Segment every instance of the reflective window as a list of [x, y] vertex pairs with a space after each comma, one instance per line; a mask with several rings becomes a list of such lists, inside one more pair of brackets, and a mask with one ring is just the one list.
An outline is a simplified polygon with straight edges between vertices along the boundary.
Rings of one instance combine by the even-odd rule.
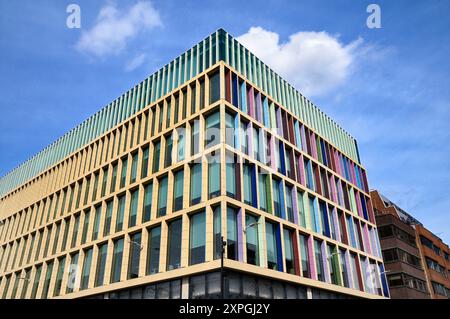
[[118, 199], [118, 207], [116, 221], [116, 226], [115, 231], [117, 232], [122, 230], [123, 228], [124, 215], [125, 207], [125, 194]]
[[205, 149], [212, 147], [220, 143], [220, 114], [217, 110], [216, 112], [206, 118], [205, 142]]
[[167, 175], [159, 180], [158, 201], [158, 206], [157, 213], [158, 217], [166, 215], [167, 201], [168, 184], [168, 180]]
[[226, 244], [227, 252], [227, 258], [234, 260], [238, 260], [238, 246], [237, 229], [238, 225], [237, 221], [238, 215], [236, 210], [230, 207], [227, 207], [227, 246]]
[[111, 278], [111, 283], [118, 282], [120, 281], [121, 275], [122, 264], [123, 252], [124, 238], [117, 240], [114, 243], [114, 247], [112, 263]]
[[279, 264], [278, 259], [278, 243], [279, 239], [278, 226], [268, 222], [266, 222], [266, 234], [267, 256], [268, 269], [278, 270], [282, 270], [282, 265]]
[[85, 251], [85, 253], [84, 260], [81, 277], [81, 281], [80, 290], [88, 289], [90, 270], [91, 272], [92, 257], [93, 249], [91, 248]]
[[136, 182], [137, 174], [138, 155], [137, 153], [136, 153], [132, 155], [132, 160], [131, 171], [130, 182], [131, 184], [135, 182]]
[[183, 207], [183, 201], [184, 181], [184, 170], [182, 169], [174, 173], [173, 204], [173, 211], [177, 211], [182, 209]]
[[246, 214], [246, 224], [245, 228], [246, 238], [247, 244], [246, 242], [247, 254], [247, 263], [255, 265], [259, 265], [259, 240], [258, 227], [259, 223], [256, 217], [250, 214]]
[[107, 243], [104, 244], [100, 246], [99, 245], [98, 253], [97, 266], [96, 273], [95, 286], [102, 286], [104, 282], [104, 278], [106, 262], [107, 257], [108, 245]]
[[213, 156], [208, 157], [208, 189], [209, 199], [219, 196], [220, 196], [221, 188], [220, 190], [221, 178], [220, 171], [221, 167], [220, 162], [220, 153], [216, 153], [218, 154]]
[[146, 270], [147, 275], [158, 273], [159, 269], [160, 244], [161, 234], [161, 227], [159, 226], [153, 228], [149, 230], [148, 239], [147, 263], [147, 272]]
[[172, 155], [173, 143], [172, 134], [171, 134], [167, 136], [166, 137], [165, 151], [164, 164], [164, 168], [168, 167], [168, 166], [172, 165], [172, 161], [173, 153]]
[[139, 276], [139, 271], [140, 253], [142, 249], [141, 240], [141, 232], [134, 234], [130, 237], [130, 247], [129, 252], [130, 250], [129, 264], [128, 275], [128, 279], [138, 278]]
[[201, 213], [196, 213], [190, 217], [190, 240], [189, 244], [190, 248], [189, 255], [190, 259], [189, 264], [192, 265], [204, 262], [205, 260], [206, 235], [206, 228], [205, 213], [203, 212]]
[[143, 217], [143, 221], [144, 223], [150, 221], [151, 217], [152, 200], [153, 190], [153, 183], [149, 183], [151, 184], [146, 185], [144, 189], [144, 194]]
[[171, 222], [168, 226], [168, 257], [167, 270], [170, 270], [180, 268], [181, 254], [182, 227], [182, 219], [178, 219]]
[[128, 227], [132, 227], [136, 225], [137, 211], [138, 200], [139, 194], [139, 190], [137, 189], [131, 193], [131, 197], [129, 213], [129, 222]]
[[155, 173], [159, 171], [160, 159], [160, 151], [161, 145], [160, 141], [156, 141], [158, 142], [154, 142], [153, 147], [153, 167], [152, 172]]
[[322, 243], [320, 241], [316, 240], [314, 240], [314, 246], [315, 256], [316, 268], [317, 276], [318, 280], [323, 281], [325, 281], [325, 278], [323, 264], [323, 257], [321, 247]]
[[202, 189], [201, 185], [202, 177], [202, 167], [201, 163], [195, 163], [190, 166], [191, 170], [190, 189], [190, 204], [193, 205], [200, 203], [201, 199], [201, 195]]
[[284, 229], [283, 231], [284, 239], [284, 246], [285, 252], [284, 254], [286, 266], [286, 272], [289, 273], [294, 274], [296, 273], [295, 266], [294, 257], [295, 259], [294, 253], [294, 249], [293, 240], [295, 240], [294, 233], [288, 229]]

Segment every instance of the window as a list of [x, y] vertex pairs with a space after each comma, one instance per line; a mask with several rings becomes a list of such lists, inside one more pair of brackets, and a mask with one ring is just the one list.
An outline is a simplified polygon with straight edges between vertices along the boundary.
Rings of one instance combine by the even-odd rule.
[[128, 162], [128, 158], [126, 157], [122, 159], [122, 167], [120, 183], [120, 188], [123, 188], [125, 186], [126, 182], [126, 178]]
[[51, 262], [47, 264], [47, 269], [45, 278], [43, 288], [41, 295], [41, 299], [47, 299], [49, 287], [53, 269], [53, 262]]
[[181, 255], [182, 225], [182, 219], [178, 219], [171, 222], [168, 226], [168, 254], [167, 252], [168, 257], [167, 270], [171, 270], [175, 269], [180, 268]]
[[[39, 286], [41, 273], [42, 269], [42, 265], [39, 265], [36, 269], [36, 271], [33, 284], [31, 295], [31, 299], [36, 299], [37, 291]], [[5, 289], [5, 292], [7, 292], [7, 289]], [[11, 278], [10, 276], [8, 280]]]
[[263, 170], [260, 170], [259, 173], [258, 184], [259, 182], [259, 208], [264, 211], [268, 212], [272, 210], [268, 208], [272, 205], [268, 197], [268, 195], [270, 192], [270, 177], [269, 173]]
[[98, 238], [99, 232], [102, 209], [101, 205], [99, 205], [95, 207], [94, 225], [92, 235], [92, 241], [94, 241]]
[[311, 278], [310, 271], [309, 263], [310, 263], [309, 259], [308, 242], [308, 238], [304, 235], [300, 234], [300, 248], [301, 258], [302, 272], [302, 276], [307, 278]]
[[359, 279], [359, 266], [357, 263], [355, 254], [350, 254], [351, 267], [351, 271], [353, 276], [353, 281], [355, 285], [356, 289], [361, 290], [361, 287]]
[[[57, 223], [56, 226], [56, 231], [54, 240], [53, 245], [52, 254], [55, 254], [60, 240], [60, 235], [61, 223]], [[21, 259], [19, 263], [19, 266], [23, 265], [22, 264], [23, 259], [25, 251], [23, 251], [22, 254]]]
[[[74, 217], [74, 226], [72, 239], [71, 244], [71, 248], [75, 247], [77, 242], [79, 226], [80, 216], [80, 214], [79, 214]], [[40, 241], [41, 243], [42, 236], [40, 236]], [[40, 243], [38, 246], [39, 249], [40, 245]], [[40, 255], [38, 254], [38, 252], [36, 256]]]
[[243, 164], [244, 187], [244, 202], [249, 205], [252, 205], [253, 207], [257, 207], [256, 198], [256, 192], [255, 169], [254, 165], [250, 164], [247, 162]]
[[220, 143], [220, 115], [219, 111], [216, 111], [216, 112], [206, 118], [205, 144], [205, 149], [212, 147]]
[[260, 132], [259, 128], [255, 127], [253, 127], [253, 146], [252, 144], [253, 152], [253, 158], [259, 161], [260, 161], [260, 157], [259, 155], [260, 151], [259, 138], [259, 132]]
[[177, 147], [178, 149], [177, 154], [177, 158], [178, 162], [184, 160], [185, 158], [185, 143], [186, 129], [183, 127], [176, 129], [176, 133], [178, 137], [178, 143]]
[[116, 185], [117, 181], [117, 176], [118, 164], [116, 163], [114, 163], [112, 169], [112, 178], [110, 188], [110, 193], [113, 193], [115, 190]]
[[230, 207], [227, 207], [227, 246], [226, 244], [227, 250], [227, 258], [230, 259], [234, 260], [238, 260], [238, 244], [237, 229], [238, 225], [237, 218], [238, 220], [238, 215], [236, 210]]
[[84, 264], [83, 265], [81, 279], [81, 283], [80, 290], [88, 289], [90, 270], [91, 270], [92, 256], [93, 249], [91, 248], [86, 251], [85, 252]]
[[247, 129], [247, 123], [243, 121], [241, 121], [240, 129], [241, 147], [241, 151], [246, 154], [249, 155], [249, 145]]
[[143, 221], [144, 223], [150, 221], [151, 217], [152, 200], [153, 190], [153, 183], [149, 183], [151, 184], [147, 184], [144, 189], [144, 200], [143, 211], [144, 209], [143, 216]]
[[84, 222], [82, 236], [81, 241], [81, 245], [83, 245], [86, 241], [89, 227], [90, 217], [90, 212], [88, 211], [86, 211], [84, 215]]
[[195, 163], [190, 166], [191, 170], [190, 189], [190, 205], [195, 205], [201, 202], [201, 193], [202, 189], [201, 185], [202, 175], [202, 167], [201, 163]]
[[159, 180], [158, 201], [158, 210], [157, 208], [158, 217], [166, 215], [167, 201], [168, 184], [168, 180], [167, 175]]
[[115, 231], [118, 232], [122, 230], [123, 228], [124, 217], [125, 205], [125, 195], [124, 195], [120, 197], [119, 196], [118, 202], [117, 217]]
[[156, 141], [158, 142], [154, 142], [153, 147], [153, 167], [152, 172], [155, 173], [159, 171], [160, 159], [160, 151], [161, 145], [160, 141]]
[[245, 229], [246, 237], [247, 263], [255, 265], [259, 265], [259, 242], [258, 227], [259, 223], [256, 217], [250, 214], [246, 214], [246, 224]]
[[[64, 274], [66, 259], [66, 257], [62, 257], [58, 262], [58, 267], [56, 279], [54, 289], [54, 291], [53, 295], [55, 296], [59, 296], [61, 292], [63, 276]], [[22, 299], [26, 296], [22, 296], [21, 299]]]
[[139, 271], [140, 253], [142, 249], [141, 242], [141, 232], [134, 234], [130, 237], [130, 253], [129, 262], [128, 275], [128, 279], [138, 278], [139, 276]]
[[446, 271], [444, 267], [439, 264], [439, 263], [432, 259], [427, 257], [425, 257], [426, 263], [428, 268], [435, 271], [440, 273], [441, 274], [445, 277], [446, 277]]
[[286, 199], [286, 207], [288, 220], [293, 223], [295, 222], [294, 220], [293, 201], [292, 197], [293, 189], [292, 187], [288, 187], [286, 184], [286, 191], [285, 195]]
[[220, 98], [220, 74], [221, 73], [217, 72], [215, 73], [209, 77], [210, 93], [209, 91], [210, 97], [210, 104], [211, 104], [219, 100]]
[[204, 262], [205, 261], [206, 233], [205, 212], [195, 214], [190, 217], [190, 227], [189, 258], [190, 256], [189, 264], [192, 265]]
[[403, 282], [402, 275], [400, 274], [395, 274], [397, 275], [392, 275], [388, 276], [388, 278], [389, 286], [392, 287], [403, 286]]
[[183, 207], [183, 201], [184, 181], [184, 170], [182, 169], [174, 173], [174, 186], [173, 193], [174, 191], [173, 198], [173, 211], [177, 211], [182, 209]]
[[[64, 222], [64, 230], [62, 242], [60, 251], [64, 251], [66, 248], [68, 237], [70, 226], [70, 217], [68, 218], [66, 218]], [[31, 252], [32, 254], [32, 249], [34, 244], [35, 236], [32, 235], [32, 239], [30, 247], [29, 254], [27, 262], [28, 263], [30, 262]]]
[[71, 265], [69, 276], [73, 278], [73, 280], [70, 285], [69, 283], [67, 286], [66, 293], [72, 293], [74, 290], [74, 285], [78, 279], [79, 274], [77, 273], [77, 269], [78, 263], [79, 253], [74, 253], [76, 254], [71, 255], [70, 265]]
[[97, 263], [96, 276], [95, 282], [95, 286], [102, 286], [104, 282], [105, 269], [107, 256], [108, 247], [107, 243], [100, 245], [99, 248]]
[[330, 274], [331, 282], [336, 285], [340, 284], [339, 271], [339, 254], [336, 248], [336, 246], [328, 244], [327, 245], [327, 258], [328, 266]]
[[[184, 89], [182, 91], [183, 98], [182, 107], [182, 119], [183, 121], [186, 117], [187, 113], [187, 91], [188, 90]], [[191, 66], [189, 65], [191, 64], [187, 64], [187, 67]], [[189, 72], [188, 73], [189, 75]]]
[[432, 285], [434, 293], [441, 295], [446, 296], [446, 290], [445, 286], [441, 284], [436, 282], [432, 282]]
[[331, 236], [332, 239], [337, 240], [337, 238], [335, 226], [337, 224], [335, 218], [335, 214], [334, 209], [332, 206], [328, 206], [329, 227], [330, 228]]
[[131, 198], [129, 216], [129, 222], [128, 227], [132, 227], [136, 225], [137, 213], [137, 208], [138, 202], [139, 192], [138, 188], [131, 193]]
[[273, 184], [273, 192], [274, 210], [275, 216], [280, 217], [282, 217], [282, 210], [283, 210], [282, 206], [284, 205], [283, 202], [282, 194], [280, 190], [283, 182], [277, 179], [273, 178], [272, 182]]
[[304, 194], [305, 193], [297, 191], [297, 201], [299, 218], [300, 226], [303, 226], [301, 227], [306, 228], [306, 217], [304, 204], [303, 200]]
[[147, 266], [147, 272], [146, 270], [147, 275], [158, 273], [159, 269], [160, 244], [161, 228], [160, 226], [153, 228], [149, 230], [148, 239]]
[[214, 251], [213, 253], [214, 259], [218, 259], [221, 257], [222, 251], [222, 240], [221, 223], [222, 225], [221, 218], [221, 206], [217, 206], [213, 208], [213, 235], [214, 233], [213, 242]]
[[237, 161], [237, 157], [231, 153], [227, 152], [226, 155], [226, 188], [227, 196], [234, 198], [238, 197], [237, 196], [237, 181], [236, 174], [238, 174], [237, 165], [236, 166]]
[[267, 255], [268, 269], [278, 270], [282, 270], [282, 265], [279, 264], [278, 259], [278, 251], [279, 239], [278, 226], [275, 225], [269, 222], [266, 222], [266, 233]]
[[105, 236], [109, 235], [111, 226], [112, 215], [113, 207], [113, 202], [112, 200], [108, 202], [107, 203], [105, 219], [103, 234], [103, 236]]
[[173, 141], [172, 134], [169, 135], [165, 137], [166, 141], [165, 149], [164, 168], [168, 167], [168, 166], [172, 165], [172, 158], [173, 154], [172, 153], [173, 145]]
[[220, 168], [221, 170], [220, 159], [220, 154], [219, 152], [217, 156], [213, 155], [208, 157], [208, 187], [209, 199], [216, 198], [214, 197], [220, 196], [221, 191], [220, 187], [221, 181]]
[[346, 251], [342, 249], [339, 249], [339, 259], [341, 271], [341, 276], [343, 283], [344, 286], [348, 288], [349, 288], [348, 273], [347, 264], [345, 260], [345, 257]]
[[[200, 80], [199, 78], [199, 92], [200, 90], [199, 99], [199, 105], [200, 109], [203, 109], [205, 105], [205, 82], [203, 76]], [[206, 54], [206, 57], [204, 58], [208, 59], [209, 57], [210, 56]], [[207, 62], [206, 64], [208, 64]]]
[[194, 120], [191, 124], [191, 154], [192, 156], [198, 153], [199, 151], [199, 134], [200, 124], [199, 120]]
[[351, 246], [355, 248], [357, 248], [356, 240], [355, 238], [354, 225], [351, 216], [346, 216], [347, 223], [347, 227], [349, 231], [350, 237]]
[[148, 173], [149, 154], [149, 148], [147, 145], [143, 150], [143, 157], [141, 167], [141, 178], [143, 178], [147, 177]]
[[318, 241], [319, 240], [314, 240], [315, 259], [316, 265], [317, 275], [317, 279], [324, 282], [325, 280], [323, 264], [323, 257], [321, 248], [322, 242]]
[[123, 252], [124, 238], [114, 241], [114, 247], [112, 263], [111, 278], [111, 283], [119, 282], [121, 278], [122, 260], [123, 256]]
[[108, 177], [108, 168], [107, 168], [103, 170], [103, 174], [101, 190], [101, 197], [104, 197], [106, 192], [107, 181]]
[[130, 184], [136, 182], [137, 174], [138, 155], [137, 153], [136, 153], [132, 155], [131, 175], [130, 180]]
[[319, 206], [321, 214], [321, 222], [322, 234], [325, 236], [330, 237], [330, 231], [329, 227], [328, 214], [327, 210], [326, 205], [323, 201], [319, 200]]
[[295, 274], [296, 272], [295, 268], [294, 253], [294, 247], [293, 242], [295, 239], [294, 232], [287, 229], [283, 229], [284, 241], [284, 246], [285, 252], [284, 257], [285, 255], [286, 272], [291, 274]]
[[225, 124], [226, 130], [225, 134], [226, 138], [226, 144], [227, 144], [232, 147], [235, 147], [235, 115], [231, 115], [230, 113], [226, 112], [225, 115]]

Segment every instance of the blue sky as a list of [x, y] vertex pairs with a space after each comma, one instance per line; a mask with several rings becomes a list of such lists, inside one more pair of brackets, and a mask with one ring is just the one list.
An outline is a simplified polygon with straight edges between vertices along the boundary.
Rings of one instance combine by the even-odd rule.
[[[450, 18], [450, 2], [446, 0], [420, 1], [368, 1], [358, 0], [265, 1], [263, 6], [257, 1], [126, 1], [85, 1], [19, 0], [0, 2], [0, 177], [14, 168], [166, 63], [218, 28], [223, 28], [253, 48], [259, 56], [309, 97], [358, 140], [362, 161], [368, 172], [370, 186], [377, 189], [417, 218], [446, 241], [450, 243], [450, 128]], [[67, 29], [66, 24], [66, 8], [72, 2], [81, 7], [81, 29]], [[368, 29], [366, 8], [372, 2], [381, 6], [381, 29]]]

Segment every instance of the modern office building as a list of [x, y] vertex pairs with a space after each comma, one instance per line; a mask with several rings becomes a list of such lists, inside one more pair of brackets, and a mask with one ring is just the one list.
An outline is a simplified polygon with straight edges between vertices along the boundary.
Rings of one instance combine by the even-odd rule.
[[416, 232], [413, 226], [421, 223], [394, 203], [374, 189], [370, 193], [375, 213], [381, 246], [383, 258], [385, 265], [390, 295], [392, 299], [429, 299], [430, 297], [422, 259], [416, 240]]
[[[221, 28], [140, 83], [0, 180], [0, 298], [218, 298], [222, 296], [237, 298], [385, 298], [389, 296], [366, 173], [360, 162], [356, 141], [330, 118]], [[224, 251], [224, 276], [221, 275], [222, 236], [226, 245]]]

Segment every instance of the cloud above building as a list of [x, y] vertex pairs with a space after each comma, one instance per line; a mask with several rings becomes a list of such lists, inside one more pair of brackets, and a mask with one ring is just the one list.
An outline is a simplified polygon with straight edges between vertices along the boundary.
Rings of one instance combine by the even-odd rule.
[[132, 40], [139, 34], [162, 26], [162, 21], [159, 13], [150, 1], [140, 1], [128, 8], [119, 10], [115, 4], [110, 3], [101, 8], [94, 25], [88, 31], [83, 31], [79, 40], [75, 46], [79, 51], [95, 57], [102, 57], [119, 54], [127, 48], [128, 43]]
[[346, 45], [340, 42], [338, 38], [331, 35], [326, 32], [298, 32], [289, 36], [289, 40], [285, 42], [280, 42], [280, 36], [276, 32], [268, 31], [261, 27], [251, 27], [249, 31], [236, 39], [240, 42], [272, 68], [299, 89], [303, 93], [308, 96], [315, 96], [327, 93], [344, 83], [350, 73], [350, 69], [355, 60], [357, 52], [363, 41], [361, 37]]

